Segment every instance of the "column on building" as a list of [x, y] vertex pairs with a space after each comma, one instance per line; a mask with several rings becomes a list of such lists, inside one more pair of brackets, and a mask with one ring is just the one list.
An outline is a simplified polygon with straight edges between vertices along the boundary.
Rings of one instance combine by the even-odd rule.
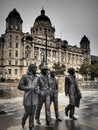
[[41, 64], [41, 57], [40, 50], [40, 46], [39, 49], [39, 59], [38, 57], [39, 61], [39, 64]]
[[53, 62], [52, 58], [53, 54], [52, 48], [51, 50], [51, 60], [50, 58], [51, 62]]
[[34, 44], [35, 43], [31, 42], [31, 58], [30, 56], [31, 60], [31, 63], [33, 63], [34, 59]]
[[66, 71], [68, 68], [68, 51], [66, 49], [65, 56], [66, 57], [65, 59], [66, 67]]
[[23, 48], [24, 50], [23, 63], [24, 61], [24, 66], [26, 66], [26, 59], [25, 52], [26, 40], [24, 36]]
[[61, 49], [58, 49], [58, 62], [62, 63], [61, 62]]

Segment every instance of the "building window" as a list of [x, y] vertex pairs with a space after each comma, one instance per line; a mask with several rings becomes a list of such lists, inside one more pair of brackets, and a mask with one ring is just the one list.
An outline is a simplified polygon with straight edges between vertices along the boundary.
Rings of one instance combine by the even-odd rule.
[[61, 62], [64, 62], [64, 54], [65, 53], [61, 52]]
[[15, 69], [15, 74], [18, 74], [18, 69]]
[[25, 51], [25, 58], [30, 58], [30, 54], [31, 50], [30, 52], [30, 47], [28, 46], [26, 46]]
[[71, 56], [69, 52], [68, 54], [68, 62], [69, 64], [71, 60]]
[[11, 50], [9, 50], [9, 57], [13, 56], [12, 55]]
[[48, 29], [44, 28], [44, 34], [47, 34], [47, 30]]
[[11, 41], [12, 38], [12, 35], [9, 36]]
[[29, 50], [25, 52], [25, 58], [30, 58], [30, 51]]
[[18, 21], [16, 21], [16, 24], [15, 29], [18, 29]]
[[56, 51], [53, 51], [53, 57], [56, 57]]
[[11, 60], [9, 60], [9, 65], [11, 65]]
[[39, 49], [40, 48], [36, 47], [34, 49], [35, 53], [34, 51], [34, 57], [36, 61], [38, 58], [39, 53]]
[[16, 42], [19, 42], [19, 38], [20, 37], [16, 36]]
[[36, 29], [36, 35], [38, 33], [38, 29]]
[[9, 42], [9, 48], [12, 48], [12, 42]]
[[16, 49], [15, 53], [15, 57], [18, 57], [18, 51]]
[[11, 69], [8, 69], [8, 74], [11, 74]]
[[52, 61], [55, 62], [56, 60], [56, 51], [54, 49], [53, 52], [51, 53], [53, 53], [52, 57]]
[[16, 40], [18, 40], [18, 36], [16, 36]]
[[48, 29], [49, 34], [50, 36], [50, 29]]
[[16, 47], [17, 49], [19, 44], [17, 43], [16, 43]]
[[34, 55], [34, 59], [37, 60], [37, 55]]
[[72, 54], [72, 63], [76, 62], [75, 61], [74, 58], [74, 54]]
[[45, 57], [43, 53], [41, 55], [41, 61], [44, 62], [45, 62]]
[[16, 60], [15, 63], [15, 65], [18, 65], [18, 60]]

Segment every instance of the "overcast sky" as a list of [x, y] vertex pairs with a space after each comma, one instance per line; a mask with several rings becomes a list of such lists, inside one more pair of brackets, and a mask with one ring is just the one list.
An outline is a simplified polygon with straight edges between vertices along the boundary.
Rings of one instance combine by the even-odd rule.
[[8, 15], [15, 7], [20, 14], [23, 21], [23, 32], [30, 32], [30, 28], [32, 27], [37, 16], [40, 15], [40, 10], [41, 12], [42, 7], [44, 7], [46, 14], [50, 19], [52, 23], [52, 26], [55, 26], [56, 31], [55, 33], [55, 37], [60, 38], [64, 39], [62, 40], [67, 40], [69, 44], [79, 46], [79, 43], [81, 39], [84, 35], [86, 35], [90, 41], [91, 47], [91, 54], [94, 55], [98, 56], [98, 0], [0, 0], [0, 34], [4, 34], [5, 30], [6, 24], [5, 20]]

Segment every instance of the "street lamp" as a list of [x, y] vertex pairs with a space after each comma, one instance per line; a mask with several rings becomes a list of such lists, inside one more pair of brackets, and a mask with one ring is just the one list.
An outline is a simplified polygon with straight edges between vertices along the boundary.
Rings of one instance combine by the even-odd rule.
[[46, 49], [46, 58], [45, 65], [47, 65], [47, 33], [45, 29], [46, 42], [45, 51]]
[[42, 52], [41, 55], [41, 65], [44, 66], [46, 65], [45, 56], [44, 52]]

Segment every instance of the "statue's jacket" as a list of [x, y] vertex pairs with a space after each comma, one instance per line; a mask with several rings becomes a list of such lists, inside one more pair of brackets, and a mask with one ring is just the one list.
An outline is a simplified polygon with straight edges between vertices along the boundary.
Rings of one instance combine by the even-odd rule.
[[37, 105], [38, 103], [38, 97], [39, 89], [38, 80], [38, 76], [36, 75], [31, 75], [28, 71], [27, 73], [23, 75], [19, 83], [18, 88], [20, 90], [24, 91], [24, 95], [23, 104], [25, 106]]

